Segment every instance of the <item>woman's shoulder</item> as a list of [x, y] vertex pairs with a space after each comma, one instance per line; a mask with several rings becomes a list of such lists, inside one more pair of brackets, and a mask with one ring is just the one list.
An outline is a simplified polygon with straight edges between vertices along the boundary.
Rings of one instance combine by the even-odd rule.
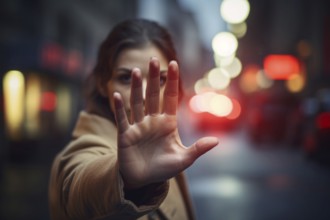
[[[107, 136], [111, 133], [116, 133], [117, 131], [115, 124], [110, 120], [106, 118], [96, 114], [90, 113], [85, 111], [81, 111], [79, 114], [75, 127], [73, 131], [73, 137], [76, 138], [83, 135], [87, 134], [91, 134]], [[116, 135], [113, 136], [116, 137]]]
[[61, 152], [62, 156], [66, 155], [70, 155], [80, 153], [105, 154], [112, 153], [116, 153], [117, 149], [117, 130], [114, 124], [109, 120], [100, 116], [83, 111], [79, 115], [77, 120], [76, 125], [72, 133], [72, 138], [65, 148]]

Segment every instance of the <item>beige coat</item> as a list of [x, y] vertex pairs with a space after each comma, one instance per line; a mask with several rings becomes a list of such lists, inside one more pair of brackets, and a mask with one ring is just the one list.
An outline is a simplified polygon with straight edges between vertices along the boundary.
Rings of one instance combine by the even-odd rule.
[[51, 175], [49, 189], [49, 197], [51, 218], [55, 220], [77, 219], [81, 220], [86, 219], [171, 219], [176, 220], [193, 219], [192, 208], [184, 176], [185, 175], [181, 174], [167, 182], [151, 185], [138, 192], [132, 193], [135, 203], [124, 197], [123, 181], [118, 171], [116, 140], [117, 131], [115, 125], [110, 121], [99, 116], [81, 112], [75, 129], [73, 133], [73, 139], [66, 148], [61, 151], [54, 160]]

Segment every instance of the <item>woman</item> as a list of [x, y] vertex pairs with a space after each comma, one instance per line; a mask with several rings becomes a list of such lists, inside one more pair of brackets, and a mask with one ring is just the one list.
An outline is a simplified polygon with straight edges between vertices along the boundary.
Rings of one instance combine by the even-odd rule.
[[190, 147], [186, 147], [181, 143], [177, 128], [176, 113], [179, 98], [182, 92], [175, 50], [170, 36], [166, 30], [154, 22], [141, 19], [133, 19], [118, 24], [110, 33], [101, 46], [96, 65], [88, 81], [90, 85], [86, 111], [81, 112], [73, 133], [73, 140], [56, 157], [53, 164], [49, 189], [50, 207], [52, 219], [181, 219], [193, 219], [192, 208], [182, 172], [195, 161], [198, 157], [218, 144], [218, 140], [212, 137], [202, 138]]

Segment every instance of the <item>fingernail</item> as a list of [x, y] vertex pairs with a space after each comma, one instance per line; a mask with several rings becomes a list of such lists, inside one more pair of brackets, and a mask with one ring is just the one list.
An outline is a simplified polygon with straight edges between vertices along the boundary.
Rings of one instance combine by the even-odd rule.
[[116, 92], [113, 93], [113, 94], [115, 105], [118, 109], [119, 108], [123, 107], [122, 100], [121, 102], [121, 97], [120, 93]]
[[140, 68], [136, 67], [135, 67], [131, 70], [134, 71], [140, 71]]
[[132, 74], [133, 73], [136, 75], [140, 75], [141, 73], [141, 72], [140, 68], [136, 67], [135, 66], [132, 70]]

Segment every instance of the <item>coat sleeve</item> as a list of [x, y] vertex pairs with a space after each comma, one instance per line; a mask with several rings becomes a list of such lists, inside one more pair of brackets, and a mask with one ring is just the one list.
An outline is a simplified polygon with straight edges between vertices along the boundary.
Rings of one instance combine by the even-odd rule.
[[53, 193], [57, 199], [51, 202], [58, 202], [64, 211], [64, 215], [71, 219], [100, 219], [104, 218], [119, 219], [135, 219], [148, 213], [149, 212], [158, 208], [167, 195], [169, 186], [168, 182], [150, 185], [145, 187], [139, 191], [131, 192], [125, 192], [122, 179], [119, 172], [117, 160], [117, 153], [116, 148], [111, 148], [100, 138], [93, 136], [84, 136], [74, 141], [61, 153], [56, 158], [53, 164], [51, 179], [54, 183], [51, 183]]

